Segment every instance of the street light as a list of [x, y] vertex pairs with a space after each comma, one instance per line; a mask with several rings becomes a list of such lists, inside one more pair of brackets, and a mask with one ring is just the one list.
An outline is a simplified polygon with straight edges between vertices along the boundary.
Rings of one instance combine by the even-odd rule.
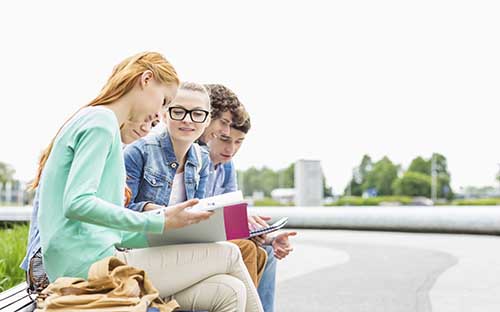
[[431, 198], [434, 203], [436, 202], [437, 198], [437, 179], [436, 164], [435, 153], [433, 153], [431, 159]]

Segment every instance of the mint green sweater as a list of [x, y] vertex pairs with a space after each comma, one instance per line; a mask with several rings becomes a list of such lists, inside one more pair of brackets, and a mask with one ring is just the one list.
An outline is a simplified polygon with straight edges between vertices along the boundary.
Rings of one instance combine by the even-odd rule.
[[38, 217], [44, 265], [50, 282], [62, 276], [79, 277], [87, 278], [88, 270], [93, 263], [116, 252], [115, 246], [140, 248], [147, 247], [146, 233], [163, 233], [164, 215], [143, 214], [123, 208], [125, 182], [126, 176], [122, 151], [119, 125], [115, 113], [107, 108], [100, 106], [83, 109], [67, 123], [57, 137], [42, 174], [39, 191], [40, 205]]

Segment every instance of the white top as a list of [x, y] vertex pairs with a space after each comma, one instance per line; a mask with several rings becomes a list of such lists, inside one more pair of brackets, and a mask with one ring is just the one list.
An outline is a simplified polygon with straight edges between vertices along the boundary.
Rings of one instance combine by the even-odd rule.
[[174, 178], [172, 185], [172, 188], [169, 201], [168, 206], [174, 205], [185, 201], [187, 200], [184, 181], [184, 172], [180, 173], [177, 173]]

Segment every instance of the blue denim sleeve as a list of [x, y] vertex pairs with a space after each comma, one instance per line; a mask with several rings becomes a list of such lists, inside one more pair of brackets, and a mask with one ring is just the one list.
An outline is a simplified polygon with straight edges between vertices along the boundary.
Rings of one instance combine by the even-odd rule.
[[37, 251], [41, 248], [39, 228], [38, 225], [38, 217], [39, 201], [38, 188], [37, 188], [33, 202], [32, 213], [29, 230], [29, 233], [27, 245], [26, 254], [20, 266], [23, 270], [27, 271], [29, 267], [29, 263], [31, 259]]
[[137, 196], [143, 175], [144, 169], [145, 159], [140, 145], [134, 143], [127, 146], [124, 151], [124, 159], [127, 176], [126, 182], [132, 193], [130, 202], [127, 208], [141, 213], [144, 209], [144, 206], [150, 201], [135, 202]]
[[207, 182], [208, 181], [210, 166], [211, 161], [210, 160], [208, 151], [204, 149], [202, 149], [202, 167], [200, 171], [200, 177], [197, 189], [195, 193], [195, 198], [199, 198], [200, 199], [205, 198]]
[[236, 191], [238, 188], [237, 182], [236, 171], [233, 161], [231, 161], [225, 164], [224, 165], [224, 169], [225, 179], [224, 183], [225, 193], [230, 192]]

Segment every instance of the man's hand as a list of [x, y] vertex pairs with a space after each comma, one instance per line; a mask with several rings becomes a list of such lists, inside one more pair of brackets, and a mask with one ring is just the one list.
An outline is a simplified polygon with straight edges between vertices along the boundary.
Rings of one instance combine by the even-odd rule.
[[[266, 221], [272, 220], [270, 219], [272, 218], [265, 216], [248, 216], [248, 222], [250, 230], [254, 230], [262, 228], [269, 226]], [[255, 242], [256, 244], [261, 245], [265, 244], [267, 239], [267, 235], [266, 234], [262, 234], [262, 235], [251, 238], [251, 240]]]
[[215, 213], [211, 211], [190, 211], [185, 209], [195, 205], [200, 201], [197, 199], [192, 199], [172, 206], [164, 207], [165, 218], [165, 222], [164, 231], [180, 228], [193, 224], [199, 223], [199, 222], [207, 219]]
[[289, 240], [289, 236], [293, 236], [297, 235], [297, 232], [283, 232], [274, 237], [272, 244], [272, 245], [274, 252], [275, 257], [280, 260], [284, 259], [293, 249]]

